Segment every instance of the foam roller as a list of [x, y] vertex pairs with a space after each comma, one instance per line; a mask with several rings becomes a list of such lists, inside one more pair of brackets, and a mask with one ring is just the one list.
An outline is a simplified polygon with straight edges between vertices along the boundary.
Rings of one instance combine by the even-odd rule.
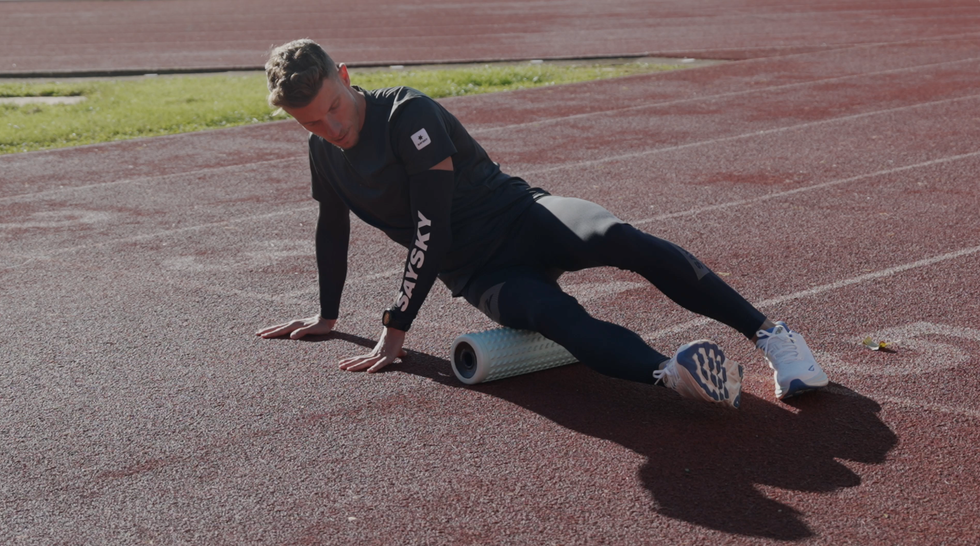
[[565, 348], [535, 332], [505, 328], [499, 328], [476, 333], [467, 333], [456, 338], [451, 349], [453, 371], [458, 379], [466, 384], [476, 384], [533, 372], [569, 364], [577, 361]]

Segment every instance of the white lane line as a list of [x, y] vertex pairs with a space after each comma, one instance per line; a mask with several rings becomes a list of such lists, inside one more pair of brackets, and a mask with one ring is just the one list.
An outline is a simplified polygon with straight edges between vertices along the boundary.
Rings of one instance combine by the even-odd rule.
[[[980, 246], [975, 246], [958, 250], [869, 273], [800, 291], [790, 294], [774, 297], [753, 304], [757, 307], [768, 307], [794, 300], [801, 299], [877, 279], [890, 277], [906, 271], [980, 253]], [[652, 340], [668, 336], [711, 323], [713, 319], [702, 317], [649, 333], [641, 337], [648, 340]]]
[[[880, 404], [891, 404], [906, 409], [910, 409], [920, 413], [923, 410], [929, 410], [944, 413], [963, 415], [973, 418], [980, 418], [980, 411], [967, 408], [934, 403], [926, 400], [916, 399], [912, 399], [883, 395], [874, 395], [871, 399]], [[826, 391], [835, 394], [846, 396], [863, 398], [864, 395], [833, 385], [826, 387]]]
[[909, 270], [920, 268], [974, 254], [980, 252], [980, 246], [975, 246], [931, 257], [869, 273], [831, 283], [826, 284], [791, 294], [772, 298], [759, 302], [759, 306], [769, 306], [781, 304], [785, 302], [817, 295], [825, 292], [837, 290], [848, 286], [882, 278], [890, 277]]
[[751, 204], [795, 194], [812, 191], [859, 181], [863, 179], [889, 175], [910, 170], [927, 167], [968, 158], [980, 156], [980, 151], [977, 151], [923, 162], [874, 172], [802, 187], [784, 191], [771, 193], [747, 199], [738, 200], [684, 210], [629, 222], [633, 225], [640, 225], [652, 222], [696, 215], [701, 213], [744, 205]]
[[128, 237], [108, 240], [96, 243], [68, 247], [49, 251], [42, 255], [33, 255], [23, 263], [2, 268], [0, 270], [20, 268], [33, 262], [50, 259], [56, 256], [82, 250], [96, 249], [119, 244], [143, 241], [178, 234], [248, 222], [259, 221], [313, 210], [313, 204], [290, 209], [218, 222], [202, 224], [180, 228], [164, 230]]
[[[966, 154], [962, 154], [852, 177], [765, 195], [752, 198], [723, 203], [655, 216], [630, 222], [634, 225], [641, 225], [655, 221], [695, 215], [704, 212], [754, 203], [855, 181], [868, 177], [879, 176], [980, 156], [980, 151]], [[136, 242], [166, 236], [246, 222], [260, 221], [266, 219], [308, 211], [313, 204], [286, 210], [181, 228], [161, 231], [124, 238], [104, 241], [87, 245], [82, 245], [54, 250], [41, 255], [35, 255], [18, 264], [0, 265], [0, 270], [18, 268], [38, 260], [48, 259], [55, 256], [76, 251], [103, 247], [119, 243]], [[9, 256], [20, 260], [20, 256]]]
[[[229, 288], [218, 285], [204, 283], [183, 278], [161, 277], [158, 282], [185, 290], [197, 290], [211, 294], [223, 296], [229, 296], [266, 303], [275, 303], [287, 305], [318, 305], [317, 291], [315, 286], [306, 291], [296, 291], [284, 294], [267, 294], [259, 292]], [[118, 272], [135, 278], [143, 278], [137, 274], [124, 271]]]
[[[19, 260], [17, 264], [4, 264], [0, 261], [0, 271], [16, 269], [37, 261], [48, 260], [60, 255], [82, 250], [87, 250], [106, 247], [114, 245], [149, 240], [157, 238], [243, 223], [248, 223], [301, 213], [311, 213], [315, 215], [315, 208], [312, 204], [284, 210], [229, 220], [160, 231], [118, 239], [114, 239], [86, 245], [82, 245], [53, 250], [41, 255], [33, 253], [29, 256], [9, 253], [0, 253], [0, 258], [13, 259]], [[389, 276], [401, 272], [403, 268], [398, 268], [364, 276], [362, 280], [369, 280]], [[352, 224], [365, 224], [355, 216], [351, 217]]]
[[85, 185], [59, 188], [9, 196], [0, 197], [0, 203], [6, 203], [31, 200], [37, 198], [49, 198], [85, 190], [100, 189], [121, 185], [157, 182], [170, 178], [206, 174], [215, 174], [230, 170], [273, 164], [287, 161], [292, 162], [306, 158], [306, 154], [290, 157], [217, 167], [207, 167], [195, 170], [157, 175], [150, 175]]
[[903, 73], [980, 61], [980, 56], [966, 59], [940, 62], [901, 68], [826, 78], [762, 88], [705, 95], [654, 103], [646, 103], [640, 105], [589, 112], [508, 125], [472, 130], [473, 135], [491, 133], [504, 130], [511, 131], [518, 129], [593, 117], [599, 117], [646, 110], [652, 110], [684, 104], [688, 104], [776, 91], [781, 91], [836, 82], [841, 82], [853, 79]]
[[617, 155], [548, 167], [515, 173], [518, 176], [525, 177], [550, 172], [558, 172], [566, 170], [578, 170], [582, 168], [611, 162], [624, 160], [727, 142], [799, 130], [814, 127], [904, 111], [962, 101], [980, 99], [980, 94], [939, 100], [851, 115], [763, 130], [677, 145]]
[[87, 224], [103, 223], [109, 221], [113, 215], [102, 211], [71, 210], [60, 210], [62, 211], [40, 212], [32, 214], [25, 222], [0, 222], [0, 230], [11, 229], [40, 229], [63, 228]]
[[922, 400], [914, 400], [897, 397], [880, 395], [875, 395], [873, 398], [876, 402], [894, 405], [917, 412], [924, 410], [929, 410], [943, 413], [956, 414], [970, 417], [980, 419], [980, 411], [965, 408], [934, 403]]

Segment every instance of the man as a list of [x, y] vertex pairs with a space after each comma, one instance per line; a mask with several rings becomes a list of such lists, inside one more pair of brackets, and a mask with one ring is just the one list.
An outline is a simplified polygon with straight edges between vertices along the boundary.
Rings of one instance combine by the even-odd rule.
[[617, 325], [594, 319], [555, 282], [562, 273], [606, 264], [639, 273], [681, 306], [731, 326], [757, 344], [774, 370], [777, 397], [782, 398], [824, 386], [829, 382], [799, 333], [766, 318], [692, 255], [676, 245], [637, 230], [594, 203], [551, 195], [503, 172], [456, 119], [437, 102], [408, 87], [368, 91], [352, 86], [346, 65], [336, 63], [311, 40], [297, 40], [274, 49], [266, 66], [271, 105], [282, 108], [310, 132], [309, 151], [313, 196], [320, 204], [315, 246], [320, 290], [320, 314], [258, 331], [261, 337], [324, 335], [335, 329], [346, 272], [350, 211], [408, 249], [395, 303], [381, 314], [384, 328], [372, 352], [340, 361], [341, 370], [375, 372], [402, 356], [406, 334], [436, 278], [500, 325], [536, 331], [565, 347], [582, 363], [603, 374], [628, 380], [665, 385], [688, 397], [738, 408], [743, 367], [727, 360], [718, 345], [705, 339], [684, 345], [670, 358], [652, 349], [637, 334]]

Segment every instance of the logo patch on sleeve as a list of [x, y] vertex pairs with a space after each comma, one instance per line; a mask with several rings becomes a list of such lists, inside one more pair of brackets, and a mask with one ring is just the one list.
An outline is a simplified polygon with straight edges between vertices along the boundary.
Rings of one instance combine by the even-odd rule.
[[413, 142], [417, 150], [421, 150], [431, 143], [431, 140], [425, 129], [423, 128], [411, 136]]

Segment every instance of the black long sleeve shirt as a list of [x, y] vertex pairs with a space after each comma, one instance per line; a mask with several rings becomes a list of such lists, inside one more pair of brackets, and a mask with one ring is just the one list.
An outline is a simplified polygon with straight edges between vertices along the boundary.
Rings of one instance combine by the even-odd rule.
[[[313, 196], [320, 204], [316, 243], [322, 317], [329, 319], [337, 318], [342, 290], [346, 277], [350, 211], [407, 249], [404, 273], [399, 281], [394, 308], [399, 314], [398, 327], [408, 330], [437, 275], [458, 297], [473, 273], [479, 269], [499, 246], [516, 219], [545, 191], [530, 188], [524, 180], [504, 174], [454, 116], [433, 99], [411, 88], [403, 87], [364, 91], [366, 102], [365, 120], [356, 145], [344, 151], [311, 134], [309, 144]], [[451, 178], [427, 172], [450, 156], [454, 167]]]

